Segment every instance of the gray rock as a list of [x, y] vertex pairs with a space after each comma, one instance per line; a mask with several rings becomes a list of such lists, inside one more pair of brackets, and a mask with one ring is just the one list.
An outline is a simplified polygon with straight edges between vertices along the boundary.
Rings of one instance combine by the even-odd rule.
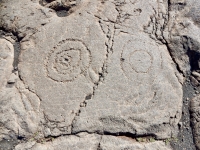
[[4, 86], [6, 85], [8, 78], [11, 74], [13, 68], [12, 65], [14, 57], [14, 49], [12, 43], [11, 43], [8, 41], [4, 39], [0, 39], [0, 51], [1, 49], [0, 58], [0, 89]]
[[168, 27], [165, 29], [170, 32], [169, 33], [170, 36], [166, 37], [167, 44], [172, 57], [177, 64], [178, 69], [184, 73], [185, 75], [192, 71], [199, 69], [198, 63], [199, 59], [199, 46], [200, 48], [199, 34], [200, 30], [199, 29], [199, 24], [198, 20], [199, 16], [198, 10], [199, 11], [200, 2], [199, 1], [191, 0], [185, 0], [183, 1], [171, 1], [170, 5], [169, 6], [170, 10], [169, 11], [169, 20]]
[[149, 143], [141, 143], [134, 141], [136, 140], [129, 139], [125, 137], [102, 136], [101, 136], [94, 134], [90, 134], [82, 133], [75, 136], [73, 135], [65, 137], [60, 137], [56, 139], [51, 142], [46, 142], [42, 144], [40, 143], [31, 142], [20, 144], [15, 147], [15, 150], [22, 150], [26, 149], [31, 150], [52, 150], [56, 149], [63, 150], [80, 150], [78, 149], [85, 150], [89, 150], [87, 149], [94, 150], [98, 150], [96, 149], [103, 150], [120, 150], [124, 149], [135, 150], [153, 150], [157, 149], [168, 150], [172, 150], [169, 145], [165, 145], [165, 143], [161, 141], [157, 141]]
[[107, 136], [103, 136], [100, 145], [100, 149], [105, 150], [127, 150], [125, 149], [132, 150], [157, 150], [155, 149], [164, 150], [172, 150], [169, 145], [167, 145], [162, 141], [157, 141], [148, 143], [142, 142], [141, 143], [137, 142], [132, 139], [131, 139], [124, 137], [119, 137]]
[[[96, 89], [92, 100], [87, 101], [86, 107], [81, 109], [80, 115], [76, 117], [73, 130], [74, 133], [86, 130], [90, 132], [107, 132], [114, 133], [127, 132], [140, 135], [145, 134], [154, 134], [158, 136], [158, 138], [165, 138], [171, 136], [171, 127], [176, 125], [178, 123], [181, 111], [181, 97], [182, 93], [181, 86], [176, 76], [172, 66], [166, 65], [172, 63], [166, 52], [167, 52], [164, 46], [155, 45], [149, 38], [144, 36], [140, 40], [133, 36], [123, 35], [115, 37], [116, 45], [113, 46], [114, 51], [111, 57], [111, 60], [107, 67], [107, 74], [104, 81]], [[127, 42], [124, 46], [120, 41], [122, 41], [127, 38]], [[120, 62], [120, 58], [124, 58], [124, 62]], [[128, 42], [131, 38], [134, 43]], [[167, 117], [171, 117], [173, 121], [172, 121]], [[140, 42], [144, 39], [145, 43]], [[171, 97], [168, 98], [170, 92]], [[170, 116], [166, 115], [170, 113]]]
[[197, 95], [196, 97], [191, 100], [190, 105], [191, 117], [191, 121], [193, 128], [193, 133], [195, 141], [195, 143], [198, 149], [200, 149], [200, 136], [199, 132], [200, 128], [200, 123], [199, 125], [200, 117], [199, 115], [200, 111], [199, 113], [200, 107], [200, 95]]
[[55, 139], [51, 139], [54, 141], [50, 142], [44, 142], [43, 144], [39, 143], [31, 142], [20, 144], [15, 147], [15, 150], [25, 150], [23, 149], [32, 150], [52, 150], [56, 149], [63, 150], [81, 150], [79, 149], [85, 150], [89, 150], [87, 149], [93, 150], [97, 150], [97, 148], [101, 138], [99, 135], [82, 133], [75, 136], [73, 135], [65, 137], [60, 137]]
[[17, 89], [16, 87], [10, 88], [5, 88], [1, 90], [0, 95], [0, 110], [1, 112], [0, 117], [2, 128], [0, 136], [0, 139], [5, 138], [3, 137], [10, 136], [11, 138], [18, 137], [25, 137], [34, 134], [38, 129], [38, 125], [40, 121], [39, 117], [40, 111], [39, 113], [40, 101], [36, 95], [30, 92], [22, 86], [18, 85], [17, 84]]
[[200, 77], [200, 74], [198, 72], [194, 71], [193, 70], [192, 75], [194, 75], [196, 77]]
[[0, 136], [0, 140], [6, 137], [6, 138], [10, 137], [13, 138], [18, 136], [19, 137], [24, 137], [33, 133], [37, 130], [37, 126], [39, 122], [39, 108], [40, 102], [38, 102], [38, 97], [34, 94], [29, 92], [24, 86], [21, 81], [17, 81], [19, 82], [14, 86], [9, 87], [7, 84], [12, 82], [12, 85], [16, 81], [18, 77], [12, 73], [13, 69], [14, 53], [14, 49], [12, 43], [4, 39], [0, 39], [1, 47], [0, 59], [1, 63], [0, 78], [1, 85], [0, 86], [0, 112], [1, 110], [0, 117], [1, 127]]
[[[104, 149], [112, 149], [118, 142], [120, 148], [130, 146], [132, 150], [137, 147], [141, 149], [169, 149], [161, 142], [142, 144], [121, 141], [116, 137], [103, 136], [102, 143], [100, 134], [125, 135], [144, 136], [149, 135], [154, 136], [158, 139], [164, 139], [173, 137], [177, 135], [182, 109], [182, 84], [184, 79], [178, 67], [184, 72], [188, 72], [189, 59], [184, 50], [180, 48], [172, 55], [172, 51], [183, 43], [176, 45], [174, 32], [171, 31], [174, 20], [169, 18], [173, 11], [169, 13], [167, 0], [153, 0], [149, 1], [143, 0], [110, 0], [106, 1], [92, 0], [79, 0], [75, 1], [63, 0], [34, 0], [30, 1], [22, 0], [2, 0], [0, 7], [1, 18], [0, 25], [5, 31], [13, 33], [16, 37], [16, 42], [20, 42], [20, 52], [18, 60], [18, 74], [13, 75], [14, 49], [13, 44], [1, 38], [0, 44], [8, 57], [4, 61], [9, 62], [2, 66], [3, 70], [0, 74], [0, 81], [2, 89], [0, 93], [0, 121], [3, 125], [1, 138], [8, 136], [11, 130], [15, 136], [29, 138], [38, 133], [41, 138], [56, 137], [55, 141], [49, 143], [49, 145], [30, 142], [18, 145], [15, 149], [78, 149], [84, 143], [85, 149], [96, 149], [101, 143]], [[196, 45], [191, 38], [186, 40], [192, 46]], [[70, 134], [77, 134], [82, 132], [95, 133], [97, 134], [81, 134], [77, 136]], [[183, 35], [178, 36], [178, 41], [184, 39]], [[11, 87], [6, 86], [7, 83], [12, 83]], [[59, 137], [62, 135], [70, 135], [65, 137]], [[174, 49], [169, 51], [170, 46]], [[1, 51], [0, 56], [4, 57]]]

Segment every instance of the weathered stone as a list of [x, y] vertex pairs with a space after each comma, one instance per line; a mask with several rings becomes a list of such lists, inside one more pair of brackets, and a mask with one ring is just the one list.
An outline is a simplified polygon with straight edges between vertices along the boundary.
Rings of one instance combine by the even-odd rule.
[[17, 72], [13, 73], [14, 54], [14, 48], [11, 42], [5, 40], [6, 38], [4, 39], [0, 39], [0, 51], [1, 49], [0, 56], [0, 84], [1, 82], [0, 89], [0, 122], [1, 126], [0, 135], [0, 140], [4, 138], [8, 138], [24, 137], [32, 134], [37, 130], [39, 121], [39, 103], [40, 103], [36, 95], [32, 93], [29, 92], [24, 86], [21, 81], [17, 81], [19, 82], [14, 86], [8, 84], [14, 84], [18, 78], [18, 76]]
[[4, 86], [6, 85], [8, 79], [11, 74], [13, 67], [12, 65], [14, 57], [14, 49], [12, 44], [8, 41], [4, 39], [0, 39], [0, 53], [1, 51], [0, 56], [0, 89]]
[[[96, 149], [99, 145], [104, 149], [124, 148], [130, 145], [131, 149], [165, 149], [169, 149], [162, 142], [158, 142], [145, 144], [125, 142], [117, 137], [102, 136], [102, 142], [100, 134], [106, 133], [114, 135], [125, 134], [140, 136], [150, 135], [160, 139], [172, 138], [178, 134], [178, 124], [181, 117], [183, 95], [182, 91], [183, 75], [178, 71], [188, 72], [189, 60], [186, 52], [178, 49], [172, 60], [169, 51], [170, 44], [174, 49], [176, 44], [171, 24], [175, 20], [171, 20], [168, 8], [169, 4], [166, 0], [153, 0], [149, 1], [143, 0], [79, 0], [75, 1], [65, 0], [2, 0], [0, 7], [1, 18], [0, 25], [5, 31], [13, 33], [20, 44], [19, 58], [14, 57], [16, 51], [11, 43], [4, 39], [0, 39], [0, 44], [8, 57], [3, 61], [7, 61], [0, 76], [1, 89], [0, 120], [3, 126], [1, 138], [9, 135], [11, 130], [14, 136], [30, 138], [35, 133], [40, 133], [40, 137], [58, 137], [62, 135], [70, 135], [58, 138], [48, 144], [30, 143], [18, 145], [15, 149], [80, 149], [81, 144], [85, 145], [84, 149]], [[89, 135], [84, 133], [77, 136], [70, 134], [77, 134], [82, 132], [97, 133]], [[14, 59], [18, 59], [17, 71], [13, 64]], [[194, 46], [193, 41], [186, 39], [190, 46]], [[119, 143], [119, 148], [114, 144]], [[185, 59], [184, 62], [178, 59]], [[172, 35], [173, 39], [168, 38]]]
[[142, 143], [136, 142], [132, 139], [131, 139], [124, 137], [119, 137], [107, 136], [103, 136], [100, 145], [100, 149], [105, 150], [120, 150], [124, 149], [135, 150], [157, 150], [155, 149], [164, 150], [171, 150], [170, 146], [169, 145], [167, 146], [163, 141], [159, 141], [147, 143]]
[[[156, 134], [160, 138], [164, 138], [170, 136], [171, 132], [170, 127], [173, 124], [177, 124], [179, 119], [170, 122], [166, 114], [170, 114], [170, 118], [180, 118], [181, 100], [177, 101], [178, 97], [182, 94], [181, 86], [176, 77], [174, 71], [174, 76], [168, 75], [173, 73], [173, 68], [168, 66], [171, 60], [170, 60], [165, 52], [167, 51], [165, 47], [154, 44], [148, 37], [139, 39], [133, 36], [123, 35], [115, 37], [116, 45], [114, 43], [113, 49], [115, 49], [110, 60], [114, 63], [109, 63], [107, 69], [108, 74], [106, 75], [105, 79], [95, 92], [93, 99], [87, 102], [87, 106], [81, 110], [80, 115], [76, 117], [76, 121], [73, 126], [73, 132], [78, 132], [87, 130], [90, 132], [105, 132], [103, 131], [114, 133], [123, 132], [127, 132], [135, 134]], [[127, 39], [127, 43], [123, 45], [119, 42]], [[124, 58], [123, 63], [118, 58]], [[172, 94], [170, 98], [168, 98], [168, 93]], [[164, 123], [169, 124], [162, 127], [163, 122]], [[135, 43], [128, 42], [130, 39]], [[141, 42], [144, 39], [145, 43]], [[133, 66], [138, 63], [139, 65]], [[174, 91], [170, 88], [173, 87]]]
[[190, 78], [190, 80], [192, 84], [192, 85], [197, 86], [199, 85], [198, 79], [197, 81], [192, 75]]
[[73, 135], [65, 137], [60, 137], [56, 139], [51, 139], [54, 141], [50, 142], [46, 142], [43, 144], [39, 143], [31, 142], [26, 143], [17, 145], [15, 148], [15, 150], [22, 150], [26, 149], [33, 150], [52, 150], [56, 149], [61, 150], [80, 150], [78, 149], [86, 150], [90, 149], [91, 150], [97, 150], [97, 148], [101, 139], [101, 135], [91, 134], [82, 133], [75, 136]]
[[1, 110], [0, 116], [1, 124], [2, 128], [0, 136], [0, 140], [1, 139], [8, 136], [15, 138], [13, 137], [25, 137], [31, 135], [36, 132], [37, 133], [39, 121], [40, 123], [39, 117], [40, 111], [39, 113], [40, 101], [36, 95], [30, 92], [22, 86], [18, 85], [17, 84], [17, 88], [13, 87], [14, 88], [5, 88], [1, 90], [0, 95], [0, 112]]
[[199, 52], [200, 44], [199, 38], [200, 40], [199, 34], [200, 36], [199, 23], [199, 13], [200, 2], [195, 0], [189, 0], [179, 1], [181, 2], [174, 0], [176, 1], [170, 1], [169, 9], [169, 20], [168, 27], [165, 29], [168, 30], [170, 36], [166, 37], [166, 40], [172, 57], [177, 64], [177, 66], [185, 75], [192, 71], [199, 69], [199, 67], [198, 62], [200, 57]]
[[194, 75], [196, 77], [200, 77], [200, 74], [198, 72], [194, 71], [193, 70], [192, 75]]
[[191, 117], [191, 121], [193, 128], [193, 133], [196, 145], [199, 150], [200, 148], [200, 122], [199, 124], [200, 120], [200, 95], [197, 95], [196, 97], [191, 100], [190, 105]]
[[85, 150], [89, 150], [87, 149], [94, 150], [120, 150], [124, 149], [135, 150], [153, 150], [157, 149], [168, 150], [172, 150], [169, 145], [165, 145], [165, 143], [161, 141], [157, 141], [149, 143], [140, 143], [135, 141], [135, 140], [124, 137], [103, 136], [101, 136], [94, 134], [90, 134], [82, 133], [75, 136], [73, 135], [65, 137], [60, 137], [56, 139], [55, 139], [51, 142], [46, 142], [42, 144], [40, 143], [30, 142], [22, 144], [20, 144], [14, 148], [16, 149], [14, 150], [22, 150], [26, 149], [33, 150], [52, 150], [56, 149], [63, 150], [79, 150], [77, 149]]

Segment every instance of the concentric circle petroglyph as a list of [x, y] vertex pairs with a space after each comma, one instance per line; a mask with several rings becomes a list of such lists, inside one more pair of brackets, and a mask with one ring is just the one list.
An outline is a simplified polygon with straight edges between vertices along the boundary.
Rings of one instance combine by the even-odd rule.
[[138, 39], [134, 39], [134, 42], [128, 41], [123, 47], [121, 55], [121, 68], [127, 77], [132, 80], [136, 79], [135, 81], [137, 82], [138, 80], [136, 76], [140, 74], [142, 74], [142, 77], [144, 77], [144, 74], [152, 76], [152, 75], [156, 73], [153, 72], [159, 71], [161, 68], [162, 59], [160, 53], [160, 51], [157, 45], [149, 42], [142, 42]]
[[[161, 101], [158, 100], [162, 98], [162, 90], [154, 88], [155, 87], [160, 87], [160, 81], [157, 79], [159, 75], [155, 73], [162, 70], [161, 68], [162, 60], [159, 47], [155, 44], [153, 44], [149, 42], [142, 42], [138, 39], [134, 39], [133, 42], [130, 41], [124, 45], [121, 55], [121, 68], [123, 72], [126, 77], [134, 86], [135, 87], [137, 87], [137, 90], [134, 88], [130, 90], [130, 94], [134, 90], [136, 96], [134, 98], [127, 96], [126, 100], [129, 104], [130, 106], [130, 110], [134, 113], [139, 114], [145, 113], [146, 111], [151, 109], [155, 107], [161, 106]], [[134, 105], [134, 109], [132, 109], [133, 104]]]
[[81, 41], [77, 40], [72, 40], [68, 39], [59, 43], [50, 53], [48, 57], [46, 68], [47, 70], [47, 76], [52, 79], [56, 81], [62, 82], [71, 81], [75, 79], [79, 75], [85, 71], [88, 67], [90, 63], [90, 53], [86, 46]]
[[130, 54], [129, 61], [130, 64], [132, 68], [133, 69], [137, 72], [140, 73], [144, 73], [148, 72], [148, 71], [150, 68], [152, 64], [152, 56], [147, 52], [143, 50], [138, 50], [134, 51], [134, 52]]
[[126, 73], [130, 73], [130, 70], [132, 70], [132, 72], [139, 73], [148, 73], [152, 66], [153, 62], [153, 58], [151, 54], [147, 51], [143, 50], [133, 50], [129, 52], [124, 52], [121, 59], [123, 59], [122, 64], [121, 64], [123, 69]]

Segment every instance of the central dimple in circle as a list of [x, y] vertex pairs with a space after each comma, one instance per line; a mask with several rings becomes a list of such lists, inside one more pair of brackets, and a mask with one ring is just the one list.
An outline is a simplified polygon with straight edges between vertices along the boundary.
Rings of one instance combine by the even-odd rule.
[[71, 59], [74, 59], [69, 56], [66, 56], [66, 54], [63, 56], [58, 56], [61, 57], [57, 59], [60, 60], [58, 62], [63, 65], [68, 66], [70, 65]]
[[56, 57], [54, 67], [57, 71], [59, 73], [64, 74], [68, 74], [73, 71], [76, 67], [78, 67], [80, 60], [80, 50], [76, 49], [70, 49], [68, 50], [64, 50], [56, 54]]
[[72, 81], [88, 68], [90, 63], [90, 53], [89, 51], [81, 41], [76, 40], [72, 40], [68, 39], [68, 40], [63, 41], [50, 52], [49, 55], [46, 67], [47, 67], [47, 75], [52, 79], [60, 82], [62, 81], [63, 82]]

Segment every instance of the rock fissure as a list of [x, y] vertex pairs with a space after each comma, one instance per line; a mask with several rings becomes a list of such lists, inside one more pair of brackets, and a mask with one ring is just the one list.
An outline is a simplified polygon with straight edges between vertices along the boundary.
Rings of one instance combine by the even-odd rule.
[[[145, 138], [149, 139], [153, 139], [157, 141], [164, 141], [162, 140], [156, 139], [155, 135], [151, 134], [143, 135], [135, 135], [131, 133], [115, 133], [117, 134], [106, 132], [101, 133], [99, 132], [93, 132], [83, 131], [79, 131], [81, 132], [67, 134], [63, 134], [56, 136], [50, 135], [46, 137], [41, 137], [38, 139], [36, 139], [36, 141], [40, 141], [41, 139], [42, 138], [47, 139], [47, 140], [52, 138], [54, 139], [62, 137], [66, 136], [64, 137], [71, 136], [75, 136], [79, 137], [80, 134], [85, 133], [90, 134], [88, 135], [94, 134], [99, 135], [101, 137], [98, 146], [101, 143], [103, 136], [107, 136], [120, 137], [125, 137], [130, 139]], [[25, 138], [24, 140], [26, 141]]]
[[[151, 16], [151, 20], [148, 26], [144, 26], [144, 31], [147, 33], [149, 33], [150, 37], [155, 40], [158, 41], [159, 44], [161, 44], [165, 45], [173, 61], [176, 68], [179, 72], [180, 73], [184, 75], [184, 72], [180, 69], [179, 65], [174, 57], [170, 48], [169, 43], [167, 38], [170, 38], [165, 36], [164, 37], [164, 32], [169, 31], [169, 27], [168, 26], [169, 22], [170, 6], [168, 5], [171, 5], [170, 0], [168, 0], [167, 2], [168, 8], [167, 6], [166, 14], [162, 13], [164, 12], [157, 12], [154, 8], [155, 15], [153, 16]], [[148, 27], [151, 27], [151, 24], [153, 24], [153, 28], [152, 32], [149, 32]], [[160, 4], [158, 1], [158, 8], [160, 7], [159, 4]], [[165, 22], [161, 23], [163, 19], [164, 21]], [[154, 36], [151, 35], [153, 34]]]

